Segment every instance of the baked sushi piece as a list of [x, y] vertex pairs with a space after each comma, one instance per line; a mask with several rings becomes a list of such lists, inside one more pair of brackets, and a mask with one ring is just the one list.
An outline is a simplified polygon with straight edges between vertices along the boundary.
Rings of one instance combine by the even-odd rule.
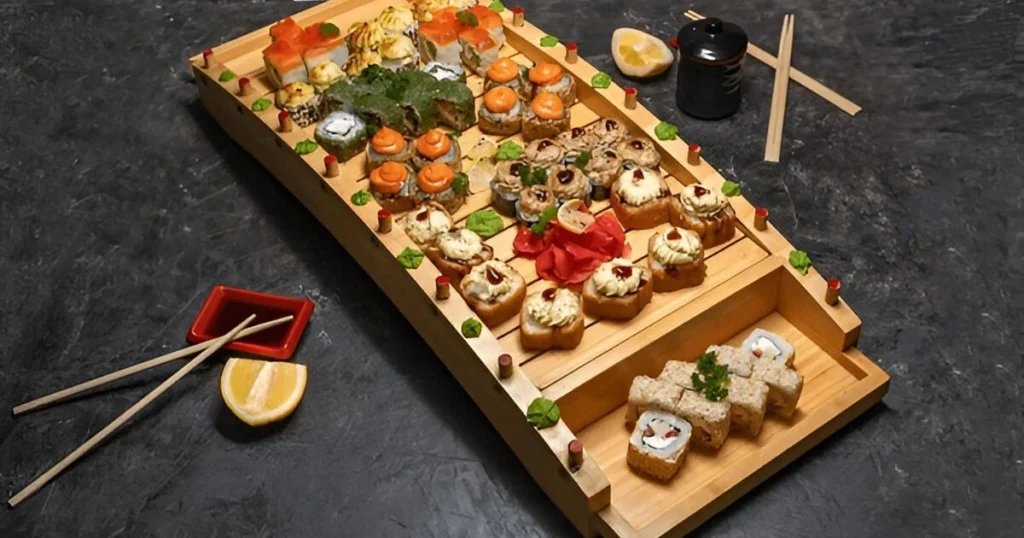
[[[692, 379], [693, 374], [697, 371], [696, 363], [672, 360], [667, 361], [661, 373], [657, 379], [660, 381], [667, 382], [687, 390], [694, 390]], [[674, 410], [678, 397], [668, 409], [669, 410]]]
[[625, 228], [644, 229], [652, 228], [668, 222], [671, 199], [671, 194], [663, 178], [657, 171], [647, 168], [637, 168], [623, 172], [613, 185], [611, 197], [611, 205], [619, 221]]
[[640, 416], [630, 437], [626, 460], [630, 468], [639, 473], [666, 483], [678, 472], [687, 453], [692, 432], [692, 426], [686, 421], [669, 413], [651, 410], [644, 413]]
[[560, 133], [557, 138], [559, 142], [566, 151], [566, 157], [574, 159], [583, 152], [589, 152], [596, 146], [595, 142], [596, 138], [586, 129], [579, 127], [574, 127]]
[[281, 88], [293, 83], [308, 81], [308, 73], [300, 52], [290, 41], [282, 40], [276, 40], [263, 51], [264, 62], [267, 74], [274, 88]]
[[475, 111], [475, 99], [471, 91], [466, 84], [449, 80], [438, 81], [435, 86], [434, 99], [438, 106], [439, 119], [442, 124], [459, 131], [464, 131], [478, 122]]
[[429, 74], [439, 81], [452, 81], [464, 84], [466, 81], [466, 74], [465, 70], [461, 65], [444, 63], [435, 61], [431, 61], [421, 68], [421, 71]]
[[410, 8], [403, 7], [390, 6], [383, 9], [376, 19], [376, 22], [383, 32], [385, 36], [402, 35], [413, 40], [417, 39], [417, 22], [413, 12]]
[[465, 0], [470, 6], [464, 10], [475, 16], [476, 20], [475, 28], [486, 30], [494, 41], [499, 47], [505, 43], [504, 26], [501, 17], [498, 13], [486, 6], [482, 5], [476, 4], [471, 0]]
[[431, 202], [422, 205], [407, 213], [398, 220], [398, 224], [405, 232], [419, 247], [424, 249], [434, 245], [438, 236], [450, 230], [453, 224], [450, 214], [438, 203]]
[[647, 376], [638, 376], [634, 378], [629, 392], [625, 422], [627, 427], [631, 427], [637, 420], [639, 416], [649, 410], [658, 410], [668, 412], [673, 411], [682, 394], [683, 389], [679, 386], [661, 379], [654, 379]]
[[575, 80], [570, 74], [566, 73], [562, 67], [552, 62], [540, 62], [530, 69], [528, 73], [528, 80], [534, 84], [534, 95], [542, 93], [551, 93], [560, 98], [566, 108], [570, 107], [576, 99], [577, 91]]
[[435, 265], [441, 273], [449, 278], [456, 289], [460, 289], [462, 279], [471, 272], [473, 268], [493, 258], [493, 251], [491, 247], [485, 244], [480, 236], [471, 230], [464, 228], [458, 228], [439, 234], [434, 244], [425, 250], [425, 254]]
[[414, 150], [412, 158], [414, 166], [419, 169], [433, 163], [440, 163], [448, 165], [451, 170], [456, 173], [461, 172], [461, 151], [457, 139], [440, 129], [435, 128], [428, 131], [416, 139], [414, 145]]
[[340, 162], [345, 162], [362, 152], [367, 143], [368, 131], [365, 121], [356, 114], [342, 111], [329, 113], [317, 126], [314, 133], [314, 137], [318, 144], [325, 149], [328, 153], [337, 157]]
[[762, 426], [767, 404], [767, 397], [769, 390], [767, 384], [761, 380], [741, 377], [736, 375], [730, 375], [728, 394], [725, 400], [730, 404], [731, 424], [739, 430], [753, 436], [758, 435]]
[[528, 107], [522, 107], [522, 134], [524, 141], [528, 142], [534, 140], [544, 138], [553, 138], [563, 131], [569, 128], [571, 120], [569, 109], [565, 107], [562, 100], [553, 93], [541, 92], [536, 95]]
[[645, 268], [633, 265], [629, 260], [617, 258], [600, 265], [583, 285], [583, 308], [585, 313], [593, 317], [618, 320], [628, 320], [636, 317], [645, 306], [650, 302], [653, 295], [653, 286], [650, 271]]
[[371, 195], [375, 198], [381, 207], [393, 213], [399, 213], [411, 210], [416, 205], [415, 188], [411, 179], [413, 174], [412, 169], [403, 163], [388, 161], [371, 171], [369, 177]]
[[704, 253], [699, 237], [696, 233], [682, 228], [670, 227], [651, 236], [648, 243], [648, 264], [653, 276], [653, 284], [655, 292], [664, 293], [699, 285], [704, 281], [706, 270], [704, 259]]
[[519, 199], [515, 205], [515, 213], [518, 220], [522, 223], [527, 225], [531, 225], [539, 221], [541, 214], [550, 207], [555, 206], [556, 200], [555, 196], [550, 191], [549, 187], [546, 185], [533, 185], [523, 189], [519, 195]]
[[489, 327], [498, 325], [513, 317], [519, 312], [526, 297], [526, 284], [524, 278], [513, 268], [500, 260], [489, 260], [472, 268], [460, 283], [461, 294], [483, 323]]
[[572, 349], [578, 346], [583, 337], [585, 325], [579, 296], [573, 291], [563, 288], [549, 288], [529, 295], [525, 300], [520, 315], [520, 338], [522, 347], [529, 350]]
[[294, 82], [283, 87], [276, 92], [275, 101], [277, 108], [289, 112], [295, 124], [302, 128], [321, 120], [323, 108], [323, 97], [317, 93], [312, 85], [304, 82]]
[[485, 93], [478, 113], [480, 132], [505, 136], [519, 132], [522, 124], [522, 105], [514, 91], [506, 87], [500, 86], [490, 89]]
[[710, 401], [697, 392], [689, 390], [684, 390], [680, 399], [677, 403], [673, 413], [687, 420], [693, 427], [693, 438], [695, 443], [717, 450], [723, 444], [729, 433], [731, 421], [730, 404], [725, 400], [714, 402]]
[[528, 103], [533, 95], [533, 87], [528, 78], [528, 68], [508, 58], [499, 58], [490, 65], [484, 75], [485, 79], [484, 89], [488, 90], [497, 86], [505, 86], [515, 91], [521, 100]]
[[417, 30], [417, 40], [421, 59], [426, 62], [439, 62], [454, 65], [461, 65], [461, 46], [458, 40], [458, 36], [460, 28], [457, 20], [439, 17], [432, 21], [419, 23]]
[[574, 165], [561, 165], [551, 168], [548, 173], [549, 188], [555, 197], [559, 205], [573, 199], [583, 200], [586, 205], [590, 204], [591, 185], [585, 174]]
[[356, 52], [377, 51], [383, 38], [385, 35], [384, 31], [376, 21], [367, 21], [354, 23], [350, 28], [346, 38], [348, 45], [350, 54], [355, 54]]
[[534, 166], [546, 168], [551, 168], [562, 164], [565, 154], [564, 148], [554, 140], [550, 138], [542, 138], [529, 142], [525, 148], [525, 159]]
[[626, 137], [626, 130], [622, 123], [613, 119], [604, 119], [593, 123], [587, 128], [593, 140], [595, 147], [615, 147]]
[[500, 161], [497, 166], [495, 177], [490, 183], [492, 205], [499, 213], [511, 217], [516, 217], [516, 207], [524, 188], [520, 174], [524, 166], [528, 168], [527, 164], [522, 161]]
[[370, 171], [387, 162], [396, 162], [404, 164], [409, 163], [412, 159], [413, 152], [410, 143], [398, 132], [385, 126], [380, 128], [372, 137], [367, 148], [367, 164]]
[[791, 368], [795, 359], [795, 350], [791, 343], [780, 336], [757, 327], [740, 345], [744, 352], [748, 352], [759, 360], [765, 360], [772, 361]]
[[461, 46], [460, 57], [469, 70], [481, 76], [485, 76], [489, 67], [498, 59], [500, 45], [486, 29], [477, 27], [464, 29], [459, 34], [459, 42]]
[[674, 225], [692, 230], [700, 236], [705, 249], [726, 242], [732, 238], [735, 232], [736, 214], [723, 194], [716, 189], [707, 188], [700, 185], [686, 185], [677, 197], [673, 197], [671, 207], [671, 220]]
[[615, 148], [622, 157], [627, 169], [637, 167], [641, 167], [653, 169], [657, 169], [660, 164], [661, 157], [651, 140], [643, 137], [631, 137], [622, 139]]
[[308, 74], [309, 81], [316, 91], [322, 94], [332, 85], [347, 78], [347, 76], [339, 64], [329, 60], [318, 64], [314, 67], [309, 69]]
[[407, 36], [400, 34], [395, 35], [387, 35], [382, 38], [379, 47], [379, 52], [381, 59], [380, 65], [385, 68], [393, 71], [397, 71], [407, 69], [414, 69], [418, 64], [419, 58], [419, 54], [412, 39]]
[[740, 377], [749, 378], [753, 372], [754, 356], [744, 349], [730, 346], [716, 345], [710, 345], [704, 353], [713, 353], [716, 357], [718, 364], [726, 366], [729, 373]]
[[462, 181], [457, 181], [456, 173], [447, 165], [443, 163], [431, 163], [422, 167], [417, 175], [418, 197], [421, 202], [438, 202], [450, 213], [455, 213], [465, 202], [467, 182], [465, 176], [461, 176]]
[[591, 154], [591, 158], [587, 163], [584, 170], [588, 177], [592, 187], [591, 196], [593, 200], [604, 200], [609, 198], [612, 185], [622, 173], [623, 167], [623, 160], [616, 150], [612, 147], [595, 148]]
[[348, 77], [357, 77], [365, 70], [372, 66], [379, 66], [383, 61], [381, 55], [376, 50], [367, 49], [352, 51], [343, 69]]
[[803, 376], [794, 370], [774, 361], [764, 360], [755, 360], [751, 378], [765, 382], [769, 390], [767, 399], [770, 410], [775, 414], [788, 419], [794, 414], [803, 387]]

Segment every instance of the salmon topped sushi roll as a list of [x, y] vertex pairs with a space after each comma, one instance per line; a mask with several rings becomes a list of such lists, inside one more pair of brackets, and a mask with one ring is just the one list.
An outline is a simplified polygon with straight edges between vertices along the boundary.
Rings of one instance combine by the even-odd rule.
[[307, 70], [300, 52], [294, 47], [290, 41], [282, 40], [276, 40], [263, 51], [264, 61], [268, 76], [275, 88], [281, 88], [289, 84], [299, 82], [308, 82]]
[[473, 5], [464, 11], [476, 17], [476, 28], [480, 28], [486, 30], [492, 37], [499, 47], [505, 43], [506, 39], [504, 33], [503, 21], [498, 13], [484, 5]]
[[271, 26], [270, 33], [272, 41], [295, 41], [300, 40], [303, 30], [290, 16], [286, 18]]
[[335, 25], [326, 23], [319, 23], [311, 26], [306, 29], [303, 36], [304, 44], [309, 45], [302, 54], [307, 70], [310, 71], [315, 67], [326, 62], [332, 62], [339, 66], [344, 66], [348, 59], [349, 53], [347, 42]]
[[459, 34], [459, 42], [461, 46], [461, 58], [469, 69], [481, 76], [485, 76], [489, 68], [498, 58], [499, 45], [487, 30], [477, 27], [462, 30]]
[[448, 20], [435, 16], [434, 21], [419, 24], [417, 29], [418, 43], [421, 57], [426, 63], [435, 61], [447, 64], [461, 65], [461, 47], [458, 41], [459, 25], [455, 19]]

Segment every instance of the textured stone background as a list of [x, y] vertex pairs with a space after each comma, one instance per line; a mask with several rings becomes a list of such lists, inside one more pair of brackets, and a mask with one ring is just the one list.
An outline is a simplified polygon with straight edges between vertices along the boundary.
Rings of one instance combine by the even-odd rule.
[[[304, 405], [285, 425], [255, 432], [240, 426], [219, 401], [216, 360], [188, 377], [112, 439], [16, 510], [0, 510], [1, 536], [560, 536], [574, 533], [455, 381], [358, 266], [293, 198], [220, 130], [203, 108], [185, 70], [186, 57], [309, 6], [304, 2], [90, 0], [72, 3], [0, 1], [0, 124], [0, 408], [177, 347], [212, 284], [227, 284], [314, 299], [318, 308], [297, 357], [313, 371]], [[607, 53], [610, 31], [626, 24], [669, 38], [689, 7], [737, 22], [765, 49], [775, 51], [783, 13], [796, 13], [795, 65], [862, 105], [866, 111], [852, 119], [794, 83], [790, 89], [781, 166], [761, 163], [773, 73], [755, 60], [748, 61], [743, 111], [725, 122], [703, 123], [684, 118], [673, 106], [674, 75], [640, 85], [644, 103], [705, 147], [705, 155], [757, 203], [771, 208], [774, 223], [828, 275], [842, 278], [846, 298], [865, 321], [860, 347], [893, 375], [891, 391], [882, 403], [699, 529], [703, 536], [1021, 536], [1024, 481], [1021, 390], [1022, 254], [1021, 110], [1022, 44], [1020, 4], [1010, 1], [924, 1], [810, 0], [677, 3], [666, 0], [563, 2], [524, 1], [532, 21], [580, 45], [581, 55], [620, 81]], [[99, 395], [16, 420], [0, 412], [0, 492], [6, 498], [109, 421], [172, 371], [164, 368]]]

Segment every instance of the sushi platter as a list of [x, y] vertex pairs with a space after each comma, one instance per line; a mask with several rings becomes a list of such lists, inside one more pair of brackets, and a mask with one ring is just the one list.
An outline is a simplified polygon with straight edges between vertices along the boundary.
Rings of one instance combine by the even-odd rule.
[[753, 206], [701, 157], [698, 145], [664, 133], [659, 120], [637, 102], [637, 89], [618, 87], [578, 56], [577, 49], [532, 25], [523, 9], [459, 0], [332, 0], [190, 58], [203, 104], [228, 133], [299, 199], [369, 274], [452, 372], [548, 496], [583, 535], [660, 537], [684, 535], [881, 400], [890, 377], [855, 347], [862, 322], [838, 295], [839, 283], [790, 260], [795, 248], [769, 223], [767, 210]]

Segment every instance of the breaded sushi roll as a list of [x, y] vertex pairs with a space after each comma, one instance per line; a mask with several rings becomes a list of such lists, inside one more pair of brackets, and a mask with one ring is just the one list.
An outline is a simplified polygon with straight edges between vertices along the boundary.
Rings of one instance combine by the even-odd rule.
[[713, 345], [708, 347], [705, 353], [714, 353], [719, 364], [727, 366], [729, 373], [742, 377], [751, 377], [753, 370], [753, 364], [756, 358], [744, 348], [739, 348], [731, 346], [717, 345]]
[[723, 444], [729, 433], [731, 421], [730, 404], [726, 401], [712, 402], [697, 392], [689, 390], [684, 390], [682, 396], [674, 408], [674, 414], [684, 418], [694, 427], [694, 442], [716, 450]]
[[769, 409], [775, 414], [788, 419], [794, 414], [803, 386], [803, 376], [796, 371], [774, 361], [758, 360], [754, 362], [752, 379], [763, 381], [767, 384], [769, 390], [767, 398]]
[[641, 414], [650, 409], [668, 412], [672, 412], [682, 395], [682, 387], [666, 381], [645, 376], [639, 376], [633, 379], [628, 398], [625, 421], [627, 425], [631, 427]]
[[413, 151], [409, 142], [401, 133], [385, 126], [378, 129], [371, 139], [367, 149], [367, 164], [370, 171], [387, 162], [409, 163], [412, 159]]
[[490, 65], [484, 75], [485, 77], [484, 89], [488, 90], [497, 86], [505, 86], [515, 91], [522, 101], [527, 102], [533, 97], [533, 84], [528, 81], [528, 68], [509, 58], [499, 58]]
[[760, 432], [767, 407], [767, 398], [769, 389], [766, 383], [760, 380], [741, 377], [737, 375], [730, 375], [728, 394], [726, 398], [730, 405], [731, 422], [734, 427], [752, 436], [756, 436]]
[[456, 173], [461, 172], [461, 152], [458, 140], [450, 134], [436, 128], [428, 131], [415, 140], [413, 155], [413, 164], [418, 169], [433, 163], [442, 163], [447, 165]]
[[577, 90], [574, 78], [559, 65], [551, 62], [540, 62], [530, 69], [528, 75], [529, 81], [534, 84], [534, 95], [541, 93], [552, 93], [562, 100], [566, 108], [572, 106], [576, 100]]
[[642, 414], [637, 421], [629, 440], [627, 455], [627, 463], [634, 471], [666, 483], [678, 472], [687, 453], [693, 428], [687, 421], [666, 412], [651, 410]]
[[751, 354], [759, 360], [769, 360], [791, 368], [795, 359], [795, 350], [793, 345], [780, 336], [757, 327], [741, 344], [741, 348]]

